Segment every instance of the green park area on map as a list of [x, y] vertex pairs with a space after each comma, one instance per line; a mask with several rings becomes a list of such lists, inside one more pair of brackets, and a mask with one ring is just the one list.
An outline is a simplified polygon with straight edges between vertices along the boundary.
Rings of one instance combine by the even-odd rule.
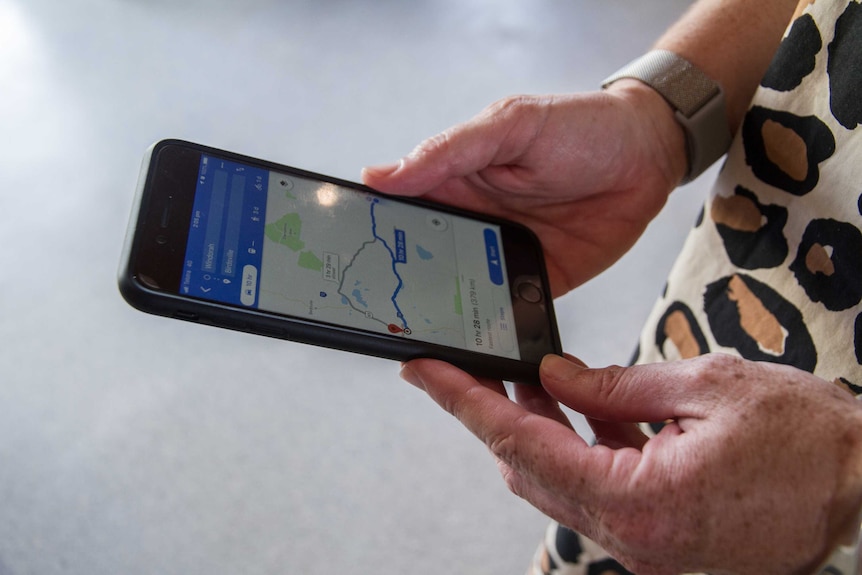
[[305, 243], [301, 239], [302, 220], [298, 213], [290, 213], [285, 215], [278, 220], [265, 226], [265, 233], [266, 237], [273, 241], [286, 247], [295, 252], [300, 252], [297, 264], [300, 267], [314, 271], [321, 271], [323, 267], [323, 261], [319, 258], [310, 250], [300, 251], [305, 247]]
[[265, 226], [265, 233], [266, 237], [275, 242], [284, 245], [293, 251], [297, 252], [301, 250], [306, 246], [300, 238], [302, 226], [302, 221], [298, 213], [288, 213], [277, 220]]
[[312, 251], [304, 251], [299, 254], [298, 265], [299, 267], [315, 271], [321, 271], [323, 268], [323, 261], [318, 258]]

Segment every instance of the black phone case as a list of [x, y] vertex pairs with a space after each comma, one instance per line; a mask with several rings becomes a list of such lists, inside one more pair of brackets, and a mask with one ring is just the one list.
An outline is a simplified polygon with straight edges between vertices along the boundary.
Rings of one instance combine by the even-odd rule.
[[[150, 288], [134, 275], [134, 264], [139, 242], [137, 231], [147, 213], [148, 189], [152, 180], [152, 166], [160, 148], [167, 145], [191, 146], [199, 151], [288, 173], [379, 193], [362, 185], [238, 154], [179, 140], [162, 140], [151, 146], [144, 157], [122, 255], [118, 281], [120, 293], [132, 307], [147, 313], [297, 342], [401, 361], [423, 358], [433, 358], [448, 362], [476, 376], [539, 385], [538, 363], [516, 360], [362, 330], [312, 322], [298, 318], [201, 300]], [[523, 226], [491, 217], [424, 201], [411, 201], [450, 213], [478, 217], [484, 221]], [[548, 352], [560, 354], [562, 350], [551, 300], [547, 297], [547, 314], [553, 349]], [[543, 261], [540, 266], [542, 285], [549, 285]]]

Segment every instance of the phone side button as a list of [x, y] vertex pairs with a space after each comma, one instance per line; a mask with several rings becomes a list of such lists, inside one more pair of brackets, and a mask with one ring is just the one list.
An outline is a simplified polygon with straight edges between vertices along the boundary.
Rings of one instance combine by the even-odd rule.
[[248, 324], [244, 321], [239, 320], [231, 318], [219, 318], [214, 321], [215, 325], [226, 328], [230, 329], [241, 330], [245, 330], [248, 328]]
[[178, 310], [173, 313], [173, 318], [189, 321], [197, 321], [200, 319], [198, 314], [180, 310]]
[[259, 334], [269, 336], [278, 337], [282, 337], [285, 335], [285, 331], [282, 329], [269, 326], [263, 326], [259, 325], [255, 327]]

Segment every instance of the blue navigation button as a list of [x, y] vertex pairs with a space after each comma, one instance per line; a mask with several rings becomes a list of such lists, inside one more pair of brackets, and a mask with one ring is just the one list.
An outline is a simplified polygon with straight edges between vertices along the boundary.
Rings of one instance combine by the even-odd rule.
[[493, 229], [487, 228], [484, 231], [484, 236], [490, 279], [493, 284], [500, 286], [504, 283], [502, 264], [497, 233]]

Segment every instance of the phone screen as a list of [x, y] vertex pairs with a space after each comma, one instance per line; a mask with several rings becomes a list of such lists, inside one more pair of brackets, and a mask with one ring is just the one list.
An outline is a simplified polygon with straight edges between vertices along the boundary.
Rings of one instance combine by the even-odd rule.
[[205, 153], [200, 158], [180, 288], [183, 295], [436, 344], [513, 359], [521, 359], [500, 226], [331, 183], [271, 170]]

